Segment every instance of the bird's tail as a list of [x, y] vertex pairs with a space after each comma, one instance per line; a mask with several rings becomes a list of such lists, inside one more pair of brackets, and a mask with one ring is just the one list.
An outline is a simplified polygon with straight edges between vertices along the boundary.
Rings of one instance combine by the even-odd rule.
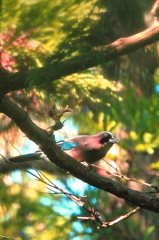
[[9, 161], [12, 162], [23, 162], [30, 161], [46, 159], [46, 154], [45, 156], [42, 152], [38, 151], [37, 152], [24, 155], [20, 155], [15, 157], [10, 158]]

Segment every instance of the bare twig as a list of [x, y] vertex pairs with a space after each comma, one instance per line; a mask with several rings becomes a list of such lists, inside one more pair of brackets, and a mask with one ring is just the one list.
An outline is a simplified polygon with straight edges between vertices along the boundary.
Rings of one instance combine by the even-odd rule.
[[120, 222], [121, 221], [122, 221], [128, 218], [137, 212], [142, 208], [138, 207], [134, 209], [130, 212], [126, 214], [121, 216], [110, 222], [103, 222], [103, 224], [101, 226], [97, 227], [97, 229], [102, 228], [107, 228], [112, 226]]
[[73, 110], [68, 108], [68, 104], [65, 108], [60, 107], [58, 110], [58, 108], [55, 102], [54, 102], [52, 106], [47, 113], [46, 111], [45, 113], [37, 110], [34, 110], [34, 113], [41, 116], [48, 116], [55, 121], [55, 124], [47, 128], [47, 130], [49, 134], [49, 135], [53, 135], [53, 132], [58, 130], [62, 128], [64, 125], [65, 119], [62, 123], [61, 121], [61, 117], [65, 114], [63, 113], [72, 112]]
[[[139, 181], [135, 179], [129, 178], [121, 173], [117, 167], [115, 167], [110, 163], [104, 159], [103, 160], [104, 162], [108, 164], [111, 168], [115, 170], [115, 172], [113, 173], [107, 170], [106, 169], [106, 173], [116, 177], [118, 177], [125, 180], [130, 181], [131, 181], [147, 186], [155, 189], [156, 193], [159, 193], [159, 189], [158, 186], [154, 185], [155, 184], [151, 184], [141, 181]], [[105, 170], [104, 168], [101, 169]], [[95, 166], [97, 165], [92, 165]]]
[[13, 149], [14, 147], [15, 151], [16, 149], [20, 156], [21, 154], [18, 148], [16, 148], [12, 143]]
[[156, 0], [156, 1], [153, 6], [151, 12], [151, 13], [155, 18], [158, 22], [159, 20], [159, 0]]
[[[63, 194], [73, 201], [75, 202], [87, 212], [91, 215], [89, 216], [78, 217], [78, 219], [87, 220], [93, 220], [97, 221], [100, 225], [97, 229], [103, 228], [107, 228], [112, 226], [125, 219], [129, 217], [141, 209], [138, 207], [130, 212], [126, 214], [121, 216], [114, 220], [110, 222], [103, 222], [100, 217], [100, 213], [96, 211], [94, 207], [91, 206], [87, 196], [79, 196], [69, 193], [56, 185], [46, 176], [41, 172], [36, 170], [37, 175], [36, 175], [30, 171], [25, 169], [22, 167], [20, 168], [29, 173], [30, 174], [35, 177], [36, 180], [46, 184], [47, 188], [48, 189], [54, 194]], [[18, 166], [18, 164], [13, 163], [7, 160], [4, 156], [0, 154], [4, 159], [7, 163], [12, 164], [16, 166]]]
[[55, 103], [54, 103], [47, 114], [49, 114], [47, 115], [55, 121], [55, 124], [51, 126], [48, 129], [50, 130], [48, 131], [51, 136], [55, 130], [56, 131], [60, 129], [64, 126], [64, 123], [66, 120], [62, 122], [61, 123], [61, 118], [64, 114], [64, 113], [68, 112], [72, 112], [74, 110], [69, 109], [68, 106], [68, 105], [64, 108], [60, 108], [60, 110], [58, 110]]
[[0, 235], [1, 238], [11, 239], [15, 240], [20, 238], [19, 237], [17, 238], [10, 237], [2, 235]]

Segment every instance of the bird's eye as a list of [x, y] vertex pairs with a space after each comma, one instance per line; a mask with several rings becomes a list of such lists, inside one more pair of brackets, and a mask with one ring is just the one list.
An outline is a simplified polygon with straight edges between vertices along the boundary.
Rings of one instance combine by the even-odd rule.
[[104, 137], [107, 137], [109, 135], [106, 133], [105, 132]]
[[107, 133], [105, 133], [104, 132], [103, 137], [100, 141], [101, 144], [103, 144], [109, 141], [110, 137], [111, 136]]

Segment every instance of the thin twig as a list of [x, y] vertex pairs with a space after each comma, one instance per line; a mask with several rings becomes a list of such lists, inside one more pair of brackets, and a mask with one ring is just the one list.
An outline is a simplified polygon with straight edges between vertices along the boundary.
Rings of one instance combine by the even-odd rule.
[[115, 219], [115, 220], [108, 222], [102, 222], [104, 223], [100, 226], [96, 228], [98, 229], [101, 228], [107, 228], [112, 226], [120, 222], [121, 221], [122, 221], [128, 218], [137, 212], [142, 208], [138, 207], [134, 209], [130, 212]]
[[92, 166], [102, 169], [106, 171], [106, 173], [115, 177], [116, 177], [129, 181], [131, 181], [144, 185], [155, 189], [156, 192], [154, 193], [159, 193], [159, 189], [158, 186], [154, 185], [155, 184], [150, 184], [145, 182], [130, 178], [129, 178], [121, 173], [117, 167], [115, 167], [110, 163], [104, 159], [101, 159], [112, 168], [115, 170], [115, 173], [109, 171], [104, 168], [97, 166], [93, 164], [92, 165]]
[[95, 210], [95, 208], [91, 206], [87, 196], [78, 196], [67, 192], [62, 189], [55, 184], [46, 176], [41, 172], [33, 168], [37, 173], [37, 175], [36, 175], [30, 171], [25, 169], [17, 164], [9, 161], [1, 154], [0, 154], [4, 159], [7, 163], [20, 167], [21, 169], [35, 177], [36, 180], [46, 184], [46, 187], [54, 194], [63, 194], [73, 201], [75, 202], [87, 212], [91, 215], [87, 217], [86, 216], [80, 217], [78, 217], [78, 219], [87, 220], [93, 220], [99, 223], [101, 225], [96, 228], [98, 229], [103, 228], [107, 228], [112, 226], [136, 213], [136, 212], [140, 210], [140, 207], [135, 208], [135, 209], [128, 213], [119, 217], [116, 219], [110, 222], [103, 222], [100, 217], [100, 213], [99, 212]]
[[8, 239], [12, 239], [15, 240], [20, 238], [15, 238], [6, 236], [0, 235], [0, 237]]

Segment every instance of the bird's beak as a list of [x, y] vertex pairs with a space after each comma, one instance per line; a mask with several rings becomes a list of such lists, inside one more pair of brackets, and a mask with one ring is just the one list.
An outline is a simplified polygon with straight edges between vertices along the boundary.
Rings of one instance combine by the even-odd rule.
[[109, 142], [114, 143], [118, 143], [120, 141], [114, 137], [110, 139], [109, 138]]

